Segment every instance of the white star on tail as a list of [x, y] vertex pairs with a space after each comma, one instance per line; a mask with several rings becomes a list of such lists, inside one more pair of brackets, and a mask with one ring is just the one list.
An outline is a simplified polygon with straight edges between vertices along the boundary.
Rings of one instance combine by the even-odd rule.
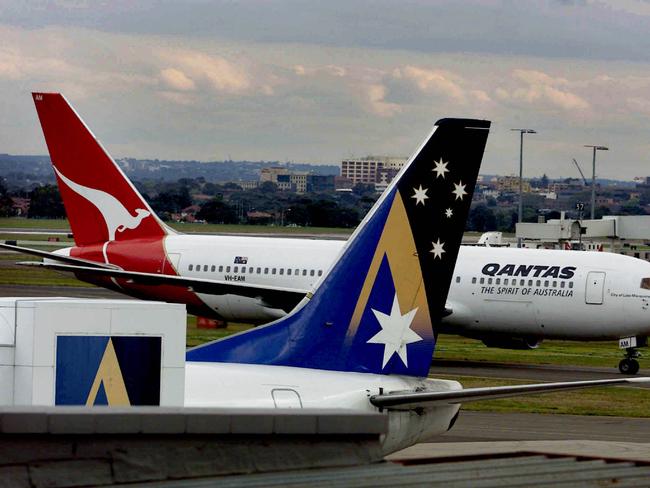
[[464, 195], [468, 194], [465, 190], [466, 185], [461, 184], [463, 183], [460, 180], [458, 184], [454, 184], [454, 189], [451, 193], [456, 195], [456, 199], [458, 199], [462, 200]]
[[445, 211], [445, 214], [447, 218], [451, 218], [453, 216], [453, 212], [451, 208], [447, 208]]
[[416, 205], [422, 203], [424, 206], [425, 202], [424, 200], [429, 198], [426, 194], [428, 190], [427, 188], [423, 189], [421, 184], [418, 189], [414, 188], [413, 187], [414, 192], [415, 192], [413, 196], [410, 197], [416, 199]]
[[444, 243], [445, 242], [441, 243], [439, 238], [438, 237], [437, 242], [432, 242], [433, 247], [431, 251], [429, 252], [434, 254], [434, 259], [438, 258], [440, 259], [442, 258], [442, 254], [446, 252], [443, 248], [444, 247]]
[[403, 315], [400, 310], [397, 295], [395, 294], [390, 315], [371, 309], [383, 329], [367, 341], [367, 343], [380, 344], [384, 344], [384, 352], [383, 356], [382, 369], [384, 368], [392, 356], [397, 353], [404, 365], [408, 368], [407, 355], [407, 345], [416, 342], [423, 340], [417, 333], [410, 329], [411, 324], [418, 309], [416, 308]]
[[443, 162], [442, 158], [440, 158], [439, 161], [434, 161], [435, 165], [434, 169], [432, 171], [436, 173], [436, 178], [440, 177], [445, 178], [445, 173], [450, 171], [447, 168], [447, 166], [448, 162]]

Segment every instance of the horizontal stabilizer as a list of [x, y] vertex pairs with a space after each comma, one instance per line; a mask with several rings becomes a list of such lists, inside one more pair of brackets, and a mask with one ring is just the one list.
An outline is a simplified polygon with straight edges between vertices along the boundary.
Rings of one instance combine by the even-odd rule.
[[464, 403], [478, 401], [558, 391], [605, 386], [610, 386], [641, 383], [650, 383], [650, 377], [639, 377], [637, 378], [627, 378], [581, 381], [548, 383], [506, 386], [471, 388], [459, 390], [427, 392], [396, 392], [371, 396], [369, 401], [377, 407], [398, 410], [413, 410], [419, 408], [433, 407], [439, 405]]
[[62, 264], [35, 262], [24, 262], [19, 264], [50, 269], [57, 271], [70, 272], [80, 275], [99, 277], [106, 277], [126, 280], [130, 283], [153, 286], [160, 285], [184, 287], [198, 293], [202, 293], [214, 295], [222, 295], [233, 294], [262, 300], [266, 306], [273, 308], [279, 308], [288, 312], [307, 294], [305, 290], [255, 285], [239, 282], [231, 282], [201, 279], [170, 275], [100, 268], [87, 266], [81, 266]]
[[122, 269], [117, 266], [110, 264], [101, 263], [94, 261], [58, 254], [50, 252], [13, 245], [4, 243], [0, 243], [0, 248], [9, 250], [25, 254], [53, 260], [73, 265], [77, 265], [90, 268], [111, 269]]

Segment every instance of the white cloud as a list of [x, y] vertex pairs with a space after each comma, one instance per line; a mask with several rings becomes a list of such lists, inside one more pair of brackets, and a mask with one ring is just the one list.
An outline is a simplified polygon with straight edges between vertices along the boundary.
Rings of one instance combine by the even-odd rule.
[[403, 109], [398, 104], [387, 102], [385, 98], [387, 94], [387, 90], [385, 86], [381, 84], [371, 84], [366, 86], [364, 91], [366, 107], [370, 112], [381, 117], [391, 117], [400, 112]]
[[195, 82], [183, 72], [174, 68], [168, 68], [161, 70], [160, 75], [163, 82], [171, 89], [182, 91], [193, 91], [196, 87]]
[[450, 98], [459, 103], [464, 103], [468, 100], [465, 91], [460, 84], [461, 78], [445, 70], [434, 70], [408, 65], [402, 68], [398, 68], [393, 71], [393, 76], [397, 79], [404, 79], [413, 82], [421, 92], [431, 94], [439, 94]]

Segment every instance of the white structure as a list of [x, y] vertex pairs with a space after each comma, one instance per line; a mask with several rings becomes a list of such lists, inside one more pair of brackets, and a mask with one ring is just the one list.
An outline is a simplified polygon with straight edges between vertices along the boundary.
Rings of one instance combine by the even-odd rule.
[[62, 298], [0, 298], [0, 406], [27, 405], [145, 405], [182, 406], [184, 397], [186, 314], [184, 305], [128, 300], [97, 300]]
[[632, 240], [650, 240], [650, 216], [605, 216], [601, 219], [591, 220], [587, 219], [579, 221], [570, 219], [553, 219], [545, 223], [516, 223], [516, 236], [525, 239], [548, 241], [573, 240], [578, 239], [580, 235], [580, 227], [583, 227], [582, 238], [614, 238]]

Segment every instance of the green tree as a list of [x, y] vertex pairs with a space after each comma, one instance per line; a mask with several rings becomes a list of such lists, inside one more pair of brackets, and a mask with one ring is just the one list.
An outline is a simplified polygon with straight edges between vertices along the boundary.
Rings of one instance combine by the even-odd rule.
[[57, 186], [53, 185], [46, 185], [36, 188], [29, 193], [30, 203], [29, 213], [28, 214], [29, 218], [64, 218], [66, 214]]
[[210, 223], [229, 224], [237, 223], [237, 216], [235, 211], [231, 206], [219, 199], [215, 198], [205, 203], [196, 214], [196, 218], [200, 220], [204, 220]]

